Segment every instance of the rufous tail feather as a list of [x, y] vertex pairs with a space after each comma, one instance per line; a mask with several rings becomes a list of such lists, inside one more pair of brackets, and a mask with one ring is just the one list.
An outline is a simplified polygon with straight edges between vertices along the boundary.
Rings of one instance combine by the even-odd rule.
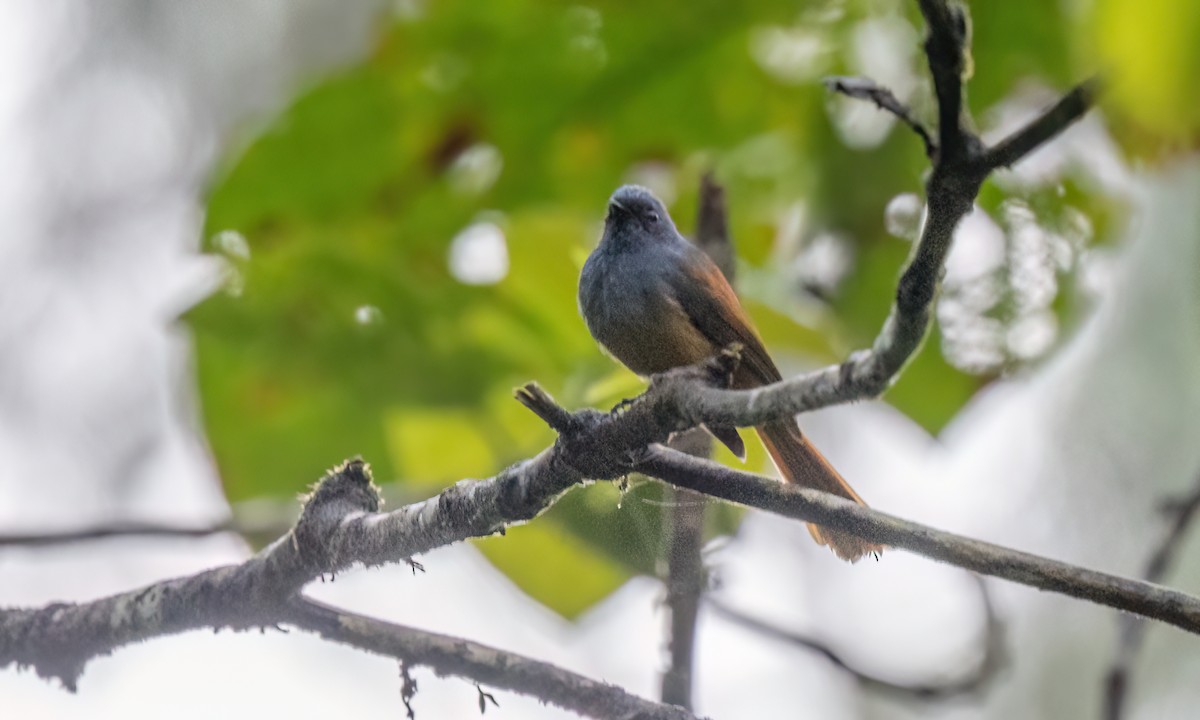
[[[864, 505], [867, 505], [822, 455], [805, 439], [796, 423], [791, 419], [767, 424], [756, 429], [774, 463], [785, 481], [791, 483], [828, 492]], [[807, 527], [817, 543], [828, 546], [839, 558], [853, 563], [867, 554], [879, 554], [884, 547], [849, 534], [809, 523]]]

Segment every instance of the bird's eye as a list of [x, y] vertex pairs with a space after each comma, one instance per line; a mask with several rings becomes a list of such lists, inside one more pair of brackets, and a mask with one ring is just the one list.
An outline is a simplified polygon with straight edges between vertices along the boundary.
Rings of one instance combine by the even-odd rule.
[[646, 219], [652, 224], [656, 224], [659, 220], [659, 215], [652, 211], [646, 214]]

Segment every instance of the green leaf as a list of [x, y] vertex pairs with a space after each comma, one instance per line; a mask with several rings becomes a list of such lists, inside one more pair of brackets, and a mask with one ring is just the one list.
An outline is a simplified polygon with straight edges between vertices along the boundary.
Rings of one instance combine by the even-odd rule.
[[556, 524], [540, 521], [509, 528], [505, 534], [475, 541], [476, 545], [492, 563], [533, 598], [567, 618], [573, 618], [612, 592], [626, 580], [627, 574], [610, 559], [596, 552], [593, 547], [559, 528]]
[[1200, 6], [1190, 0], [1157, 0], [1153, 2], [1137, 2], [1133, 0], [1100, 0], [1089, 5], [1090, 32], [1082, 44], [1106, 72], [1105, 81], [1111, 91], [1111, 108], [1120, 119], [1121, 137], [1150, 157], [1174, 155], [1160, 152], [1165, 147], [1178, 147], [1181, 142], [1194, 149], [1200, 137], [1200, 108], [1194, 100], [1195, 79], [1200, 69], [1200, 45], [1196, 41], [1200, 28]]
[[1076, 34], [1074, 24], [1069, 21], [1068, 6], [1062, 3], [1037, 0], [1023, 0], [1019, 2], [973, 2], [969, 7], [972, 23], [972, 62], [968, 96], [973, 112], [983, 113], [1001, 100], [1022, 83], [1032, 79], [1064, 91], [1095, 70], [1085, 68], [1077, 72], [1071, 62], [1070, 43]]
[[481, 424], [478, 412], [470, 410], [417, 407], [407, 407], [388, 411], [384, 420], [393, 465], [406, 482], [414, 484], [428, 484], [438, 488], [463, 478], [491, 476], [498, 464]]

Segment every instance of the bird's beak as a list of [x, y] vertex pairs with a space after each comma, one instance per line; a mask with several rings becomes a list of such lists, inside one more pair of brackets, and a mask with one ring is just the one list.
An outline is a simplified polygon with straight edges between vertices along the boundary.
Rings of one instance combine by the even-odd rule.
[[630, 212], [628, 208], [615, 199], [611, 199], [609, 204], [610, 210], [610, 215], [615, 211], [619, 211], [624, 214], [628, 215]]

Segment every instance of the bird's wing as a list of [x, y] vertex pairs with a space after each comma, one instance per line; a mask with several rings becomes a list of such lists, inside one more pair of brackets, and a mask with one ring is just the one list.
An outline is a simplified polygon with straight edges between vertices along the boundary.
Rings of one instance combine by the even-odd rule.
[[781, 379], [781, 374], [768, 354], [753, 325], [729, 283], [716, 265], [703, 251], [690, 246], [680, 270], [669, 282], [676, 301], [683, 310], [692, 324], [713, 346], [715, 353], [736, 342], [743, 346], [740, 365], [734, 379], [734, 387], [745, 388], [773, 383]]

